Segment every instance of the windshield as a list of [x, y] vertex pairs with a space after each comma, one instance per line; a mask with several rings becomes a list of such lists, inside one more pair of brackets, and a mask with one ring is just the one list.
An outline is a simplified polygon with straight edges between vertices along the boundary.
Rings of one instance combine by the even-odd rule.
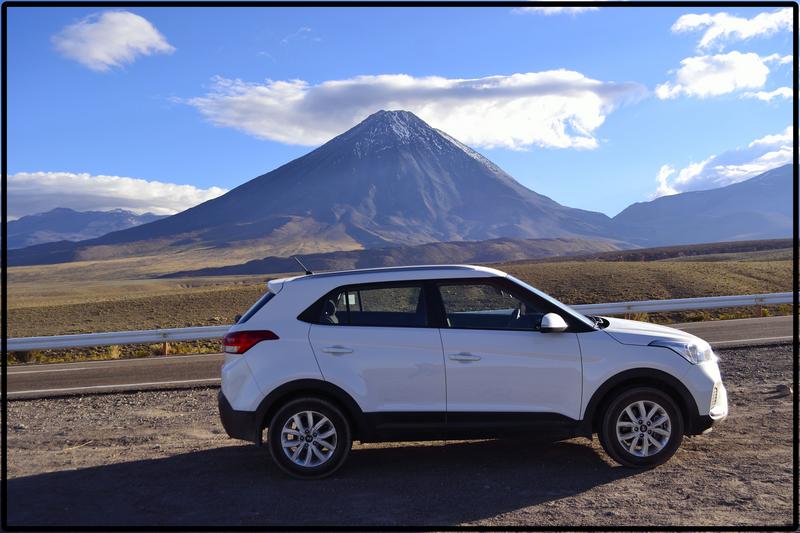
[[596, 328], [596, 322], [584, 315], [574, 310], [568, 306], [526, 283], [508, 274], [508, 279], [524, 287], [543, 299], [568, 313], [578, 319], [585, 324], [593, 328]]

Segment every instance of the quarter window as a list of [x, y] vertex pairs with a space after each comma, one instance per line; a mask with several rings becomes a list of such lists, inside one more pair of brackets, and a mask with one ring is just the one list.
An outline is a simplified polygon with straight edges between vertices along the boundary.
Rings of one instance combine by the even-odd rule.
[[270, 301], [275, 295], [274, 293], [268, 291], [238, 320], [237, 324], [242, 324], [246, 322], [256, 313]]
[[384, 287], [348, 287], [334, 294], [323, 303], [319, 322], [323, 324], [361, 326], [406, 327], [427, 327], [427, 312], [422, 286], [386, 286]]
[[469, 329], [516, 330], [535, 331], [539, 330], [544, 312], [532, 303], [523, 300], [497, 285], [489, 283], [460, 283], [456, 284], [440, 284], [439, 288], [446, 315], [447, 327]]

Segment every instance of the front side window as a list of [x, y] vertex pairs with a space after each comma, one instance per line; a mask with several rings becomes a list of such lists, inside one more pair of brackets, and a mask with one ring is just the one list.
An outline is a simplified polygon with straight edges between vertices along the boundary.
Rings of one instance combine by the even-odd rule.
[[553, 306], [555, 312], [563, 312], [571, 316], [576, 319], [591, 331], [595, 329], [595, 322], [584, 315], [574, 310], [547, 294], [516, 278], [508, 274], [507, 278], [516, 284], [521, 286]]
[[323, 302], [319, 323], [335, 325], [401, 327], [425, 327], [427, 323], [427, 313], [422, 286], [356, 287], [346, 287], [335, 293]]
[[490, 283], [456, 283], [438, 285], [444, 307], [447, 327], [469, 329], [514, 330], [538, 331], [544, 312], [532, 303], [523, 300], [497, 285]]

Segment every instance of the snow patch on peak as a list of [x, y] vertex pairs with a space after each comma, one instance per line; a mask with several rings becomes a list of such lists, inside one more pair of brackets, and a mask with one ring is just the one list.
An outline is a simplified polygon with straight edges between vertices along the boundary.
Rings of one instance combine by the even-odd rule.
[[431, 128], [414, 114], [410, 112], [402, 110], [389, 111], [381, 110], [368, 117], [362, 124], [368, 128], [370, 133], [389, 135], [401, 141], [406, 141], [410, 140], [415, 136]]
[[415, 149], [435, 154], [442, 154], [450, 152], [462, 152], [499, 175], [506, 175], [503, 171], [485, 157], [448, 134], [431, 126], [411, 112], [403, 110], [380, 110], [369, 116], [360, 123], [337, 138], [338, 142], [349, 143], [349, 148], [358, 159], [365, 159], [368, 155], [394, 148], [413, 145]]
[[399, 110], [395, 111], [386, 111], [382, 110], [371, 115], [358, 126], [351, 131], [350, 138], [354, 140], [353, 147], [353, 152], [359, 158], [365, 157], [367, 153], [381, 151], [394, 146], [410, 145], [412, 144], [424, 146], [434, 152], [441, 152], [447, 148], [447, 143], [440, 137], [439, 133], [411, 112]]
[[387, 125], [396, 138], [402, 141], [407, 141], [413, 136], [413, 129], [407, 119], [406, 120], [398, 113], [391, 113], [388, 118]]
[[497, 172], [502, 172], [502, 170], [489, 160], [468, 146], [462, 143], [442, 130], [435, 129], [435, 131], [469, 156]]

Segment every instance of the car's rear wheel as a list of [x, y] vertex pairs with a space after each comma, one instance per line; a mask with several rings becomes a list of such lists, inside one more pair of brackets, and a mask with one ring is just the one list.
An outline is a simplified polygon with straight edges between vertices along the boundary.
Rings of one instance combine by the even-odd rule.
[[666, 462], [677, 450], [682, 442], [684, 431], [684, 422], [682, 413], [672, 398], [662, 391], [649, 387], [639, 387], [623, 391], [611, 399], [603, 415], [599, 433], [600, 441], [604, 449], [612, 459], [625, 466], [639, 468], [650, 468]]
[[272, 458], [281, 469], [292, 476], [300, 478], [320, 478], [330, 475], [343, 465], [348, 455], [352, 444], [350, 427], [347, 418], [336, 406], [326, 400], [314, 398], [303, 398], [288, 402], [276, 412], [269, 424], [267, 436], [268, 445]]

